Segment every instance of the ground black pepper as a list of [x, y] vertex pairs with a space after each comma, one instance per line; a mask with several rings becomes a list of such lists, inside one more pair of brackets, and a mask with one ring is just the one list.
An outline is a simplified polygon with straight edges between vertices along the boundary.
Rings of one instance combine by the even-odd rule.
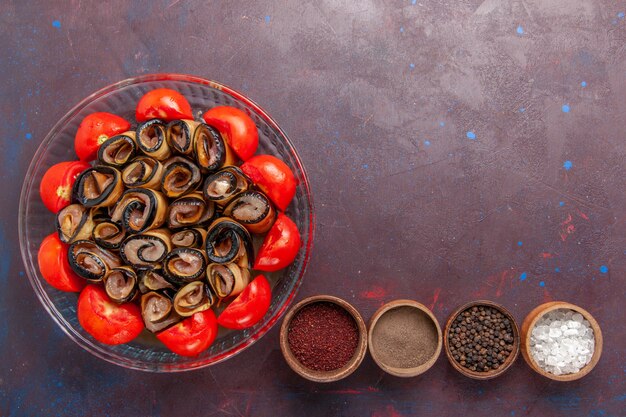
[[470, 370], [480, 372], [486, 372], [497, 369], [502, 366], [513, 350], [514, 344], [514, 334], [510, 320], [501, 312], [495, 308], [487, 306], [473, 306], [462, 312], [453, 320], [448, 336], [448, 343], [453, 359], [462, 366]]
[[289, 326], [287, 336], [290, 349], [300, 363], [311, 370], [320, 371], [330, 371], [338, 369], [347, 364], [353, 356], [358, 346], [359, 336], [357, 325], [353, 317], [343, 308], [333, 303], [327, 302], [317, 302], [303, 307], [292, 319]]

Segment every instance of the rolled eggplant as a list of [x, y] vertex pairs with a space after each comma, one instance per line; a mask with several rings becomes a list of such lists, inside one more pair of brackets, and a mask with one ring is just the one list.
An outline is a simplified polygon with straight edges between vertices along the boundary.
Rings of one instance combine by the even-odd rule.
[[174, 312], [172, 298], [162, 291], [151, 291], [141, 296], [141, 310], [142, 316], [146, 329], [154, 333], [158, 332], [180, 321], [181, 317]]
[[84, 278], [90, 282], [101, 282], [109, 270], [123, 265], [122, 261], [117, 255], [110, 251], [100, 247], [90, 240], [79, 240], [72, 243], [68, 250], [68, 259], [70, 266], [75, 273]]
[[249, 232], [260, 234], [267, 232], [273, 224], [276, 218], [276, 212], [270, 201], [262, 192], [251, 190], [239, 194], [234, 198], [224, 210], [224, 215], [230, 217], [244, 226]]
[[224, 168], [217, 172], [207, 177], [203, 186], [203, 194], [206, 199], [210, 201], [214, 201], [218, 206], [223, 207], [227, 205], [236, 195], [249, 189], [251, 184], [249, 180], [239, 168], [234, 166], [230, 166]]
[[172, 246], [170, 238], [170, 231], [166, 228], [161, 228], [152, 230], [139, 234], [132, 235], [125, 239], [120, 248], [120, 255], [126, 263], [138, 269], [149, 269], [157, 267], [165, 258], [168, 253], [172, 250]]
[[172, 234], [171, 237], [172, 245], [176, 247], [186, 247], [199, 249], [203, 248], [204, 240], [207, 232], [204, 228], [197, 228], [183, 229]]
[[122, 173], [122, 180], [125, 185], [130, 188], [137, 188], [135, 187], [156, 189], [160, 187], [164, 171], [163, 164], [159, 161], [153, 158], [145, 156], [140, 156], [132, 160], [124, 169]]
[[174, 285], [165, 278], [164, 273], [159, 267], [154, 269], [143, 269], [138, 271], [139, 283], [138, 282], [139, 289], [142, 294], [147, 292], [152, 291], [167, 289], [174, 289]]
[[121, 173], [117, 169], [107, 166], [96, 166], [86, 170], [79, 175], [74, 185], [73, 192], [73, 200], [79, 203], [86, 207], [108, 207], [113, 205], [118, 201], [124, 190], [124, 185], [121, 179]]
[[139, 148], [143, 153], [160, 161], [162, 161], [170, 157], [171, 152], [166, 139], [166, 134], [167, 128], [164, 122], [158, 119], [152, 119], [138, 125], [136, 131], [136, 140]]
[[109, 270], [104, 279], [104, 287], [106, 292], [110, 299], [118, 303], [124, 303], [132, 300], [137, 293], [138, 285], [137, 275], [133, 269], [127, 266], [121, 266]]
[[112, 137], [108, 139], [102, 144], [98, 150], [98, 159], [100, 163], [104, 165], [120, 168], [127, 164], [136, 155], [137, 147], [135, 140], [136, 132], [130, 131]]
[[213, 305], [214, 297], [209, 286], [202, 281], [195, 281], [187, 284], [180, 288], [176, 294], [173, 303], [174, 308], [177, 314], [183, 317], [188, 317], [197, 312], [208, 310]]
[[235, 163], [235, 156], [219, 132], [214, 128], [203, 123], [200, 123], [195, 130], [193, 142], [197, 162], [200, 168], [206, 172], [213, 172], [225, 166], [231, 165]]
[[110, 220], [102, 220], [94, 226], [91, 238], [101, 247], [112, 250], [118, 250], [126, 235], [125, 231], [121, 225]]
[[178, 228], [205, 225], [211, 221], [215, 214], [215, 207], [214, 203], [205, 201], [201, 193], [194, 193], [182, 197], [171, 203], [168, 209], [167, 220], [168, 227], [174, 229]]
[[142, 233], [148, 230], [158, 228], [165, 223], [167, 212], [167, 200], [162, 193], [151, 189], [137, 188], [125, 190], [120, 200], [111, 212], [111, 220], [120, 223], [124, 228], [128, 234]]
[[190, 155], [194, 150], [193, 144], [194, 134], [199, 122], [192, 120], [173, 120], [167, 126], [167, 140], [171, 150], [176, 153], [183, 155]]
[[56, 218], [56, 227], [60, 240], [65, 243], [71, 243], [77, 240], [82, 240], [89, 239], [94, 228], [93, 214], [94, 210], [85, 207], [79, 204], [71, 204], [58, 212]]
[[183, 157], [178, 156], [168, 159], [164, 164], [164, 174], [161, 180], [161, 191], [168, 197], [173, 198], [177, 198], [185, 194], [195, 191], [202, 181], [202, 176], [199, 168], [191, 161]]
[[251, 276], [249, 268], [243, 268], [235, 263], [230, 263], [228, 264], [210, 264], [207, 268], [207, 279], [213, 291], [218, 298], [222, 299], [234, 296], [240, 294], [250, 281]]
[[210, 262], [213, 263], [225, 264], [235, 262], [241, 267], [250, 268], [253, 261], [253, 251], [252, 240], [250, 234], [242, 225], [231, 219], [225, 217], [221, 217], [216, 220], [209, 226], [205, 240], [205, 250]]
[[163, 262], [163, 269], [169, 281], [181, 285], [193, 281], [200, 280], [205, 272], [206, 268], [206, 262], [205, 255], [201, 250], [190, 248], [175, 248], [168, 254]]

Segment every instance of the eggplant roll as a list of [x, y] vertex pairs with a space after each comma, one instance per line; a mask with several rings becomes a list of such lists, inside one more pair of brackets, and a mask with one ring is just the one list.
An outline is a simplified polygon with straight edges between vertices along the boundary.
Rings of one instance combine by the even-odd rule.
[[165, 277], [163, 270], [159, 268], [153, 269], [143, 269], [138, 271], [138, 275], [139, 279], [138, 285], [139, 289], [142, 294], [147, 292], [152, 291], [167, 289], [173, 289], [174, 285], [168, 281]]
[[111, 220], [120, 223], [124, 228], [128, 234], [141, 233], [148, 230], [158, 228], [165, 223], [167, 212], [167, 200], [161, 192], [150, 189], [138, 188], [125, 190], [120, 200], [111, 212]]
[[214, 297], [210, 288], [204, 281], [195, 281], [187, 284], [180, 288], [174, 298], [173, 305], [177, 314], [184, 317], [190, 316], [197, 312], [208, 310], [213, 305]]
[[101, 247], [89, 240], [78, 240], [71, 244], [68, 250], [68, 259], [71, 269], [80, 276], [91, 282], [101, 282], [110, 269], [122, 266], [124, 262], [114, 253]]
[[145, 154], [158, 160], [162, 161], [170, 157], [171, 153], [166, 137], [167, 128], [165, 123], [158, 119], [152, 119], [138, 125], [136, 131], [136, 139], [139, 149]]
[[194, 150], [193, 144], [194, 134], [199, 122], [192, 120], [173, 120], [167, 126], [167, 141], [172, 151], [179, 154], [186, 155], [190, 155]]
[[93, 209], [87, 208], [79, 204], [71, 204], [58, 212], [56, 218], [56, 227], [60, 240], [65, 243], [71, 243], [77, 240], [82, 240], [89, 239], [94, 228]]
[[100, 246], [107, 249], [116, 250], [120, 248], [120, 246], [126, 235], [125, 231], [121, 225], [110, 220], [102, 220], [94, 226], [91, 238]]
[[214, 128], [203, 123], [200, 123], [195, 130], [193, 142], [197, 162], [201, 169], [207, 172], [213, 172], [225, 166], [231, 165], [235, 163], [235, 158], [234, 154], [230, 149], [220, 133]]
[[164, 173], [161, 182], [161, 191], [168, 197], [173, 198], [177, 198], [185, 194], [195, 191], [202, 181], [202, 176], [199, 168], [191, 161], [181, 156], [168, 159], [164, 164]]
[[160, 186], [164, 171], [163, 163], [153, 158], [146, 156], [140, 156], [132, 160], [124, 169], [122, 173], [122, 180], [125, 185], [130, 188], [135, 188], [135, 187], [156, 189]]
[[235, 262], [242, 267], [250, 267], [253, 261], [253, 251], [252, 240], [250, 234], [242, 225], [231, 219], [225, 217], [221, 217], [216, 220], [209, 226], [205, 240], [205, 250], [210, 262], [215, 263], [223, 264]]
[[124, 303], [132, 300], [137, 293], [138, 283], [137, 275], [133, 269], [127, 266], [121, 266], [109, 270], [104, 279], [104, 287], [106, 292], [110, 299], [118, 303]]
[[117, 169], [107, 166], [96, 166], [86, 170], [78, 176], [73, 189], [73, 200], [79, 203], [86, 207], [108, 207], [114, 205], [118, 200], [124, 191], [124, 185], [121, 179], [121, 173]]
[[196, 228], [184, 229], [176, 232], [171, 235], [171, 241], [173, 246], [178, 247], [183, 247], [196, 248], [198, 249], [203, 248], [204, 240], [206, 236], [206, 230], [197, 226]]
[[172, 248], [170, 237], [170, 231], [165, 228], [151, 230], [140, 234], [132, 235], [125, 239], [120, 248], [120, 254], [123, 260], [128, 264], [138, 269], [157, 267], [159, 263], [163, 261]]
[[204, 183], [202, 191], [205, 198], [210, 201], [214, 201], [218, 206], [222, 207], [228, 204], [236, 195], [249, 189], [251, 185], [250, 181], [238, 167], [233, 166], [229, 166], [207, 177]]
[[201, 250], [190, 248], [175, 248], [168, 254], [163, 262], [163, 269], [169, 281], [179, 284], [183, 284], [201, 279], [206, 269], [206, 262], [205, 255]]
[[215, 205], [211, 202], [207, 202], [200, 193], [193, 193], [180, 198], [172, 202], [168, 208], [167, 221], [168, 226], [173, 229], [184, 227], [198, 226], [209, 223], [215, 215]]
[[137, 147], [135, 140], [136, 132], [130, 131], [112, 137], [108, 139], [102, 144], [98, 150], [98, 159], [101, 164], [116, 167], [122, 167], [136, 155]]
[[240, 294], [250, 281], [251, 276], [248, 268], [241, 267], [235, 263], [230, 263], [228, 264], [210, 264], [207, 268], [207, 278], [211, 287], [218, 298], [223, 299]]
[[262, 193], [258, 191], [247, 191], [237, 195], [224, 210], [224, 215], [230, 217], [241, 224], [252, 233], [261, 234], [266, 232], [270, 229], [274, 222], [276, 217], [276, 211], [268, 198]]
[[142, 316], [146, 329], [154, 333], [163, 330], [172, 325], [180, 321], [181, 317], [174, 312], [172, 298], [162, 291], [151, 291], [141, 296], [141, 310]]

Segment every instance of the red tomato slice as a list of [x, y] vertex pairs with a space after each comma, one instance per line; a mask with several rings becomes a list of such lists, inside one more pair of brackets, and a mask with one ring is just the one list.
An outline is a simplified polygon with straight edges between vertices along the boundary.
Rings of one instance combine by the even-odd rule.
[[277, 218], [272, 227], [266, 236], [257, 256], [254, 265], [254, 269], [271, 272], [280, 270], [291, 264], [297, 255], [301, 246], [301, 239], [300, 234], [296, 225], [291, 219], [281, 212], [279, 212]]
[[223, 136], [230, 147], [237, 155], [241, 160], [245, 161], [252, 157], [256, 151], [258, 146], [258, 130], [253, 120], [243, 111], [233, 107], [227, 106], [218, 106], [207, 111], [203, 116], [206, 123], [218, 129]]
[[192, 109], [189, 103], [182, 94], [174, 90], [163, 88], [148, 91], [139, 101], [136, 110], [136, 118], [138, 122], [143, 122], [152, 119], [160, 119], [168, 121], [179, 119], [193, 119]]
[[131, 125], [128, 121], [114, 114], [103, 112], [97, 112], [86, 116], [82, 121], [77, 131], [75, 138], [75, 150], [78, 157], [84, 161], [90, 161], [96, 159], [98, 150], [101, 144], [109, 138], [129, 130]]
[[77, 177], [85, 170], [92, 166], [86, 162], [80, 161], [69, 161], [59, 163], [49, 168], [43, 175], [40, 186], [40, 196], [45, 206], [52, 212], [56, 213], [70, 204], [72, 188]]
[[205, 350], [212, 344], [216, 337], [218, 330], [217, 321], [214, 313], [211, 309], [196, 313], [173, 326], [157, 334], [157, 338], [169, 349], [176, 354], [184, 356], [196, 356]]
[[270, 155], [257, 155], [244, 162], [241, 166], [242, 171], [261, 189], [280, 210], [285, 211], [296, 193], [296, 180], [292, 171], [282, 160]]
[[218, 324], [224, 327], [232, 329], [244, 329], [252, 326], [261, 320], [265, 315], [270, 307], [271, 299], [271, 291], [269, 283], [263, 275], [259, 275], [251, 282], [246, 287], [237, 297], [220, 315], [217, 320]]
[[84, 329], [98, 341], [105, 344], [116, 345], [130, 342], [134, 339], [142, 332], [144, 325], [139, 307], [134, 303], [117, 304], [110, 300], [105, 291], [101, 286], [92, 284], [85, 287], [79, 295], [77, 312], [79, 322]]
[[51, 286], [62, 291], [75, 292], [81, 291], [86, 286], [86, 281], [72, 271], [68, 261], [68, 246], [59, 240], [58, 233], [53, 233], [44, 238], [40, 246], [38, 254], [38, 263], [40, 271], [43, 277]]

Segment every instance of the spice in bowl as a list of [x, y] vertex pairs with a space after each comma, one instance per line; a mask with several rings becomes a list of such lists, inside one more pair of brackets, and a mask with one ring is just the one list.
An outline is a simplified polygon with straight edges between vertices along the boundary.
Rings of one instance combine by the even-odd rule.
[[355, 320], [346, 310], [331, 302], [318, 302], [303, 307], [293, 318], [288, 329], [288, 340], [291, 351], [301, 364], [312, 370], [319, 371], [333, 371], [346, 365], [353, 356], [357, 348], [359, 340], [359, 334]]
[[593, 330], [589, 322], [580, 313], [567, 309], [557, 309], [549, 312], [539, 318], [531, 332], [530, 345], [530, 353], [538, 365], [545, 371], [557, 376], [576, 373], [591, 362], [595, 347], [595, 339]]

